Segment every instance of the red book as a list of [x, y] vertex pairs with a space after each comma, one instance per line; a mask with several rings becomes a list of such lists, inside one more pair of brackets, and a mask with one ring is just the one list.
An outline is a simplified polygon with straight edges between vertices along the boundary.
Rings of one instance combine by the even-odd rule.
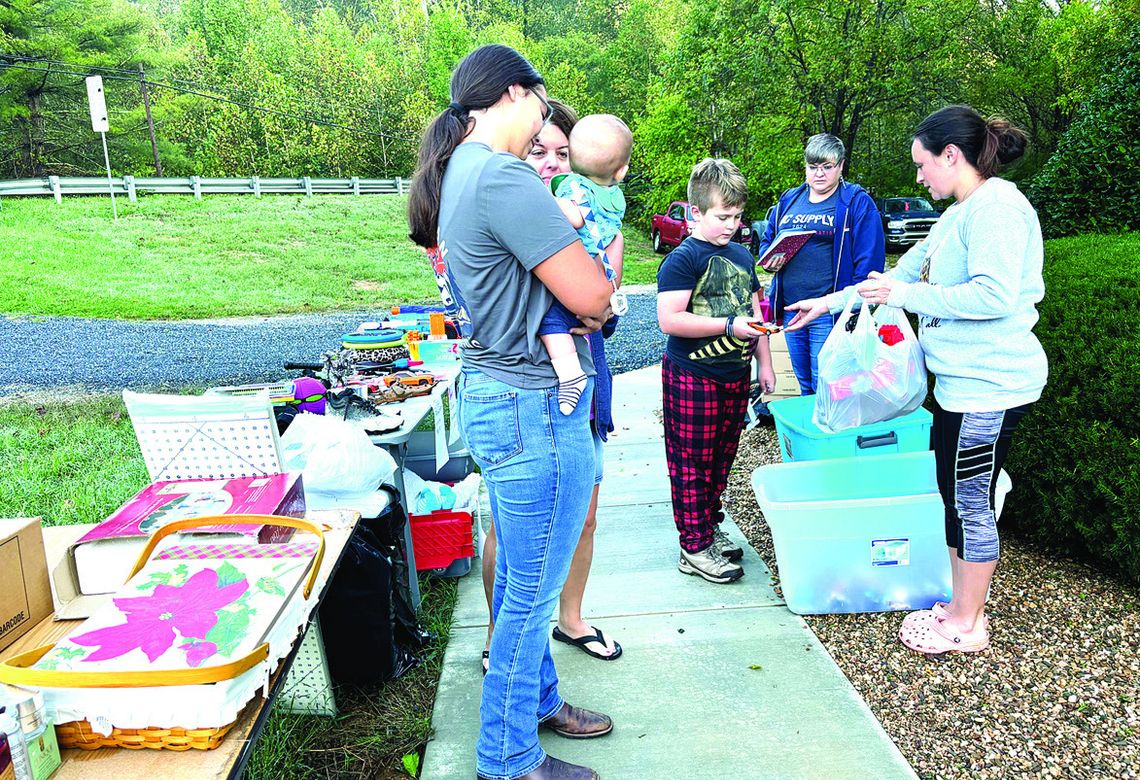
[[778, 233], [770, 247], [758, 260], [758, 265], [765, 270], [774, 273], [780, 270], [807, 242], [816, 232], [812, 230], [789, 230]]

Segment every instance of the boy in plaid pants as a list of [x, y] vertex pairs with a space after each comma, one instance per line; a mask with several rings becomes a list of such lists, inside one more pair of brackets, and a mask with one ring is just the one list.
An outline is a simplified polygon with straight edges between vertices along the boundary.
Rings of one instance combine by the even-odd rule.
[[669, 336], [662, 369], [665, 441], [674, 516], [680, 539], [679, 571], [717, 583], [728, 583], [743, 577], [743, 550], [731, 542], [719, 525], [724, 518], [721, 502], [745, 420], [753, 355], [759, 359], [758, 379], [766, 393], [776, 388], [767, 338], [752, 327], [752, 323], [761, 323], [759, 285], [751, 252], [731, 240], [739, 226], [747, 194], [745, 178], [728, 160], [707, 158], [694, 167], [687, 189], [694, 222], [692, 234], [663, 261], [658, 273], [658, 317], [661, 330]]

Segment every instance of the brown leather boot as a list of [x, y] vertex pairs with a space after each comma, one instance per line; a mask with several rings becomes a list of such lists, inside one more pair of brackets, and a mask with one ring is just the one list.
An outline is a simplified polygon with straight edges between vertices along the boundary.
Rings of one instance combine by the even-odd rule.
[[[516, 780], [599, 780], [599, 775], [590, 768], [572, 764], [557, 759], [547, 755], [546, 759], [533, 771]], [[481, 775], [476, 775], [481, 780], [487, 780]]]
[[568, 738], [577, 739], [587, 739], [603, 736], [611, 732], [613, 728], [613, 723], [610, 717], [604, 714], [573, 706], [565, 702], [559, 711], [539, 723], [540, 727], [548, 728], [558, 735]]

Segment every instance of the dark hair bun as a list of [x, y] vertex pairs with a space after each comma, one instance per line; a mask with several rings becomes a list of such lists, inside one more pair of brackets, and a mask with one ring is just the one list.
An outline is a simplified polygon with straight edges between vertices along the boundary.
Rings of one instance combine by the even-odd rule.
[[1025, 153], [1028, 143], [1028, 136], [1023, 130], [1013, 125], [1006, 120], [999, 117], [992, 117], [986, 121], [986, 131], [995, 135], [997, 142], [996, 157], [1001, 164], [1007, 164], [1020, 158]]

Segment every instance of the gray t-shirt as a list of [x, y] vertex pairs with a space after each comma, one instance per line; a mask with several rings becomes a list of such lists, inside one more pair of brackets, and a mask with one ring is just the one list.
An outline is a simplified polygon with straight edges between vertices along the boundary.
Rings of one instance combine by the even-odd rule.
[[[451, 298], [462, 340], [461, 350], [464, 363], [512, 386], [527, 389], [551, 388], [558, 381], [537, 332], [554, 297], [532, 272], [536, 266], [579, 239], [535, 170], [508, 153], [496, 153], [480, 142], [460, 143], [448, 163], [442, 183], [438, 231], [439, 252], [446, 269], [447, 296]], [[581, 364], [588, 376], [595, 373], [587, 339], [575, 339]]]

